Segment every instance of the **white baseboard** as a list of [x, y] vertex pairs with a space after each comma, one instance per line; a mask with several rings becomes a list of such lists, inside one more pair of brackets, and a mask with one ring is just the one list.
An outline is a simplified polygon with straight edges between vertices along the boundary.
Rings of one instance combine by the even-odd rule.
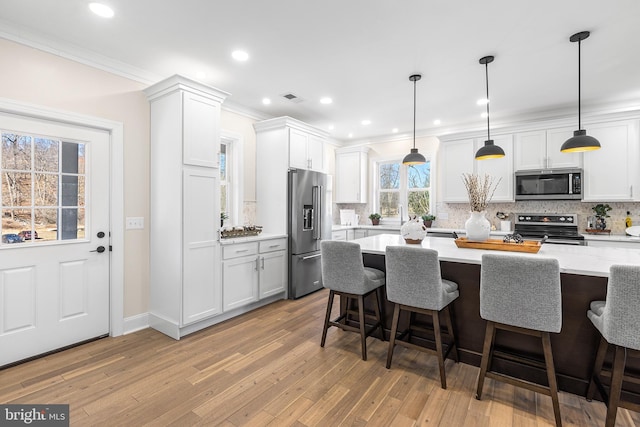
[[149, 327], [149, 313], [143, 313], [133, 316], [124, 319], [123, 331], [123, 335], [135, 332]]

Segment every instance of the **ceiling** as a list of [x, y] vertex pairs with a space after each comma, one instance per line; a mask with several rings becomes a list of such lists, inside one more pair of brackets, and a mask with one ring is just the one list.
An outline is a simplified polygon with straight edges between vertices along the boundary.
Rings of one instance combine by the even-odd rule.
[[[398, 135], [411, 134], [413, 127], [413, 83], [408, 80], [411, 73], [423, 74], [417, 85], [416, 127], [419, 135], [441, 135], [457, 130], [487, 126], [479, 114], [486, 109], [475, 102], [485, 96], [485, 68], [477, 61], [488, 54], [496, 57], [488, 67], [492, 126], [520, 117], [558, 113], [577, 114], [578, 44], [569, 42], [569, 35], [584, 30], [591, 31], [591, 37], [582, 42], [582, 100], [585, 113], [603, 105], [640, 106], [640, 2], [636, 0], [542, 0], [527, 2], [508, 0], [468, 1], [400, 0], [331, 0], [315, 1], [293, 0], [180, 0], [103, 0], [116, 11], [112, 19], [99, 18], [88, 10], [88, 0], [3, 0], [0, 15], [0, 36], [94, 65], [149, 84], [174, 74], [181, 74], [231, 93], [226, 103], [264, 118], [288, 115], [328, 131], [336, 140], [347, 143], [393, 137], [392, 128], [398, 128]], [[231, 51], [242, 48], [251, 55], [248, 61], [240, 63], [231, 58]], [[334, 99], [329, 106], [318, 102], [325, 95]], [[301, 102], [286, 100], [284, 94], [295, 94]], [[261, 103], [265, 96], [273, 100], [269, 106]]]

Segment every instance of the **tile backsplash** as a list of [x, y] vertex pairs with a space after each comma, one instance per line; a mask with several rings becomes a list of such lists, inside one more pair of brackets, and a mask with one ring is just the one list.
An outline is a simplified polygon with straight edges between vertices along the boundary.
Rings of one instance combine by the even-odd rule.
[[[510, 214], [508, 219], [512, 221], [512, 228], [515, 213], [549, 213], [578, 214], [578, 228], [582, 233], [586, 229], [588, 217], [594, 215], [592, 208], [599, 202], [561, 201], [520, 201], [512, 203], [491, 203], [487, 211], [487, 217], [496, 228], [500, 230], [500, 220], [495, 216], [497, 211]], [[464, 203], [439, 203], [436, 207], [436, 213], [437, 219], [433, 222], [433, 227], [444, 228], [464, 228], [464, 224], [469, 216], [469, 205]], [[626, 213], [629, 210], [634, 225], [640, 225], [640, 202], [605, 202], [611, 206], [610, 216], [607, 220], [607, 228], [611, 229], [612, 234], [624, 234]], [[360, 217], [360, 224], [369, 224], [368, 215], [373, 212], [369, 204], [334, 204], [333, 215], [333, 224], [339, 224], [339, 209], [354, 209]]]

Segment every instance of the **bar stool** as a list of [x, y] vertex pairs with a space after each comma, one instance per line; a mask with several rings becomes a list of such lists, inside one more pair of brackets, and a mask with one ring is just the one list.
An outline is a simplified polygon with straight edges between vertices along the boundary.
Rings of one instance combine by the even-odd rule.
[[[450, 352], [454, 349], [454, 358], [457, 363], [459, 359], [454, 330], [452, 324], [450, 309], [450, 304], [459, 296], [458, 285], [454, 282], [442, 279], [437, 251], [431, 249], [397, 246], [391, 246], [386, 248], [387, 299], [395, 304], [386, 367], [390, 368], [395, 344], [436, 355], [438, 359], [442, 389], [446, 389], [446, 380], [444, 362]], [[432, 318], [434, 338], [436, 346], [436, 350], [410, 343], [412, 331], [427, 329], [414, 325], [415, 313], [425, 314]], [[449, 339], [446, 352], [443, 350], [439, 313], [444, 312]], [[398, 324], [401, 310], [410, 312], [409, 324], [406, 329], [397, 335]], [[408, 341], [402, 341], [406, 336]]]
[[[635, 403], [621, 400], [621, 393], [623, 381], [631, 378], [624, 375], [627, 354], [639, 356], [640, 344], [640, 266], [622, 265], [614, 265], [609, 268], [610, 272], [607, 288], [606, 301], [592, 301], [587, 316], [601, 334], [601, 338], [589, 387], [586, 396], [587, 400], [592, 400], [596, 386], [607, 404], [606, 426], [614, 427], [618, 406], [640, 412], [640, 405]], [[604, 360], [610, 343], [614, 348], [614, 354], [612, 367], [610, 391], [608, 396], [600, 379]]]
[[[321, 262], [323, 286], [330, 290], [327, 306], [321, 342], [321, 347], [324, 347], [328, 328], [332, 326], [348, 331], [361, 333], [362, 360], [367, 360], [366, 339], [379, 327], [381, 339], [384, 340], [384, 334], [380, 312], [380, 298], [378, 294], [379, 288], [385, 284], [385, 272], [364, 266], [360, 247], [357, 243], [342, 241], [321, 241]], [[336, 294], [347, 299], [345, 306], [346, 310], [334, 320], [330, 320], [334, 297]], [[364, 310], [364, 298], [373, 295], [374, 303], [373, 314]], [[355, 327], [348, 324], [350, 315], [358, 315], [359, 326]], [[373, 317], [375, 321], [367, 330], [365, 321], [367, 317]], [[349, 300], [357, 301], [358, 311], [351, 310]]]
[[[480, 301], [480, 316], [487, 321], [481, 364], [477, 385], [476, 399], [481, 399], [485, 377], [491, 378], [547, 395], [551, 397], [555, 418], [556, 426], [561, 426], [561, 417], [557, 392], [557, 385], [550, 338], [550, 332], [559, 333], [562, 326], [561, 290], [558, 260], [551, 259], [491, 254], [483, 254], [481, 264]], [[542, 342], [545, 364], [539, 366], [546, 367], [548, 382], [548, 387], [516, 378], [498, 372], [490, 371], [494, 348], [496, 329], [500, 329], [533, 336], [540, 337]], [[510, 358], [531, 365], [530, 360], [509, 354]]]

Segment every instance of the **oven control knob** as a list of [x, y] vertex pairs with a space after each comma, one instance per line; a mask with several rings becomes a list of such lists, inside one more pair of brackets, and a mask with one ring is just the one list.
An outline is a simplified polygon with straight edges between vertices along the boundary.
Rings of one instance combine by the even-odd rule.
[[560, 217], [559, 220], [561, 221], [565, 221], [565, 218], [564, 217]]
[[519, 218], [518, 219], [522, 221], [523, 219], [524, 221], [524, 217], [523, 216], [519, 216]]
[[573, 217], [567, 217], [566, 219], [567, 221], [572, 222], [573, 221]]

